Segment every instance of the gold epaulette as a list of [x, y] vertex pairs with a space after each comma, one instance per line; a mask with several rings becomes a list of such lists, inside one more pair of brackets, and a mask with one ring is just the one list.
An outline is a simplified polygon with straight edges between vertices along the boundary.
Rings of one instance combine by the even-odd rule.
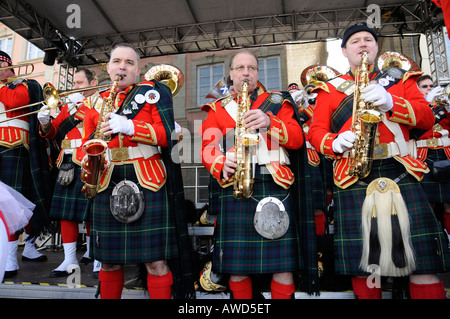
[[423, 72], [421, 71], [409, 71], [405, 73], [402, 79], [402, 82], [404, 82], [411, 77], [415, 76], [419, 76], [423, 74]]
[[319, 85], [314, 88], [311, 92], [317, 93], [318, 90], [321, 89], [328, 93], [330, 93], [330, 91], [326, 83], [323, 83]]

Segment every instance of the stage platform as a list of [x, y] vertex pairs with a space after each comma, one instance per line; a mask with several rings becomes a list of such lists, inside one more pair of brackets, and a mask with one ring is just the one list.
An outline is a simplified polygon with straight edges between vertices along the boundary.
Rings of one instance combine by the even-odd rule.
[[[49, 278], [50, 272], [57, 267], [63, 261], [63, 252], [61, 248], [51, 248], [39, 249], [43, 254], [47, 256], [47, 261], [43, 262], [38, 262], [22, 261], [21, 255], [23, 247], [19, 246], [18, 259], [20, 269], [14, 277], [4, 279], [0, 286], [0, 298], [39, 299], [95, 299], [98, 285], [98, 280], [93, 273], [93, 263], [85, 264], [81, 263], [76, 271], [78, 272], [79, 276], [72, 276], [56, 278]], [[136, 265], [125, 265], [125, 286], [122, 295], [122, 299], [149, 299], [147, 291], [144, 290], [136, 279], [137, 269]], [[295, 299], [354, 299], [353, 291], [321, 291], [320, 296], [311, 296], [302, 292], [296, 292]], [[229, 293], [224, 293], [197, 291], [196, 296], [197, 299], [230, 299]], [[447, 298], [450, 298], [450, 274], [438, 274], [444, 283], [447, 293]], [[392, 293], [388, 289], [383, 292], [383, 299], [391, 299]], [[85, 252], [79, 249], [76, 253], [79, 261]], [[270, 292], [263, 292], [262, 297], [266, 299], [270, 298]]]

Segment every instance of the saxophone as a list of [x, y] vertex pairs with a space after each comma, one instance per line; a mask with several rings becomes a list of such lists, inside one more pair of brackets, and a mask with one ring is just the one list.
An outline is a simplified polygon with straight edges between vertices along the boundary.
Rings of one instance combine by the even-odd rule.
[[240, 98], [238, 105], [235, 132], [235, 146], [237, 166], [234, 176], [234, 190], [233, 194], [235, 198], [243, 198], [241, 197], [249, 198], [253, 192], [253, 185], [254, 181], [253, 176], [253, 160], [256, 150], [256, 146], [260, 139], [253, 129], [246, 129], [243, 120], [243, 116], [250, 108], [250, 100], [248, 94], [248, 81], [244, 81]]
[[105, 136], [101, 130], [101, 125], [106, 114], [114, 111], [114, 104], [118, 88], [118, 81], [124, 77], [119, 75], [113, 84], [109, 91], [109, 96], [104, 99], [100, 112], [96, 128], [94, 132], [94, 139], [90, 140], [83, 144], [82, 149], [85, 154], [87, 154], [87, 160], [83, 161], [81, 167], [81, 179], [84, 184], [81, 191], [87, 199], [93, 199], [97, 194], [101, 177], [106, 167], [105, 158], [107, 148], [107, 142], [111, 141], [111, 136]]
[[383, 118], [383, 114], [371, 103], [366, 102], [360, 97], [362, 92], [369, 84], [369, 72], [368, 70], [369, 64], [367, 52], [363, 52], [362, 63], [360, 67], [356, 70], [355, 79], [355, 88], [353, 105], [352, 122], [351, 130], [355, 133], [356, 137], [355, 143], [350, 151], [349, 174], [352, 176], [357, 176], [362, 179], [368, 176], [371, 170], [373, 162], [373, 155], [378, 124]]

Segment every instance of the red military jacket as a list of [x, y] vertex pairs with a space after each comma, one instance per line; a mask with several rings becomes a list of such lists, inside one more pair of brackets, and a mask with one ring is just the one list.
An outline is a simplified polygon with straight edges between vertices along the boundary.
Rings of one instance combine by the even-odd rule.
[[312, 118], [315, 105], [314, 104], [310, 104], [306, 109], [300, 109], [299, 107], [299, 112], [304, 114], [308, 119], [302, 126], [303, 130], [305, 134], [305, 142], [307, 147], [307, 151], [308, 163], [313, 166], [317, 167], [320, 163], [320, 158], [316, 149], [310, 144], [308, 136]]
[[[3, 113], [7, 110], [11, 110], [29, 104], [30, 100], [27, 83], [23, 80], [18, 80], [8, 84], [0, 83], [0, 114], [0, 122], [8, 119], [28, 113], [31, 109], [25, 108], [20, 110]], [[23, 144], [28, 148], [29, 138], [29, 120], [27, 115], [19, 118], [0, 123], [0, 145], [10, 148]]]
[[[234, 181], [233, 177], [227, 180], [225, 180], [221, 173], [226, 157], [226, 151], [234, 152], [234, 148], [223, 150], [220, 144], [222, 138], [231, 130], [235, 128], [236, 122], [228, 112], [225, 107], [229, 100], [225, 98], [203, 106], [201, 109], [208, 113], [205, 120], [200, 128], [200, 134], [202, 137], [202, 145], [201, 156], [203, 165], [219, 183], [223, 188], [232, 185]], [[271, 125], [264, 137], [268, 149], [284, 152], [283, 148], [290, 149], [299, 149], [303, 144], [303, 138], [302, 129], [294, 117], [294, 110], [292, 104], [287, 99], [282, 102], [282, 107], [275, 117], [271, 112], [267, 113], [271, 119]], [[272, 160], [266, 166], [277, 184], [285, 188], [289, 188], [295, 180], [292, 172], [286, 164], [280, 161]], [[257, 99], [252, 104], [251, 109], [258, 109], [264, 101], [271, 96], [271, 92], [266, 92], [263, 88], [259, 88]], [[237, 98], [235, 95], [234, 100], [237, 104]]]
[[[450, 113], [446, 112], [446, 118], [444, 118], [434, 125], [432, 128], [422, 135], [420, 137], [416, 142], [417, 150], [417, 158], [425, 162], [428, 154], [428, 149], [443, 149], [448, 159], [450, 159], [450, 139], [449, 135], [450, 129]], [[431, 106], [432, 108], [436, 108], [436, 104], [434, 102]]]
[[[168, 143], [164, 126], [155, 104], [157, 101], [146, 100], [146, 102], [132, 120], [134, 125], [134, 135], [131, 136], [120, 133], [114, 136], [108, 144], [107, 159], [109, 166], [103, 175], [100, 184], [99, 193], [108, 187], [111, 174], [115, 165], [131, 164], [134, 165], [135, 171], [141, 186], [150, 190], [155, 191], [159, 190], [165, 183], [166, 179], [166, 171], [157, 146], [167, 147]], [[85, 102], [84, 127], [84, 135], [81, 143], [84, 144], [95, 130], [99, 119], [99, 114], [102, 103], [98, 103], [95, 105], [89, 105]], [[150, 80], [139, 84], [130, 86], [124, 90], [117, 93], [114, 105], [115, 112], [119, 109], [127, 96], [136, 86], [145, 86], [149, 91], [153, 89], [153, 84]], [[85, 155], [80, 147], [77, 157], [80, 161]], [[100, 94], [103, 99], [109, 96], [109, 91], [105, 91]], [[140, 103], [142, 96], [135, 96], [137, 102], [138, 97]]]
[[[379, 122], [375, 146], [383, 151], [378, 158], [393, 157], [404, 165], [407, 170], [419, 180], [423, 179], [423, 174], [429, 171], [425, 163], [412, 157], [409, 153], [409, 130], [415, 127], [422, 129], [428, 129], [432, 127], [435, 121], [434, 116], [423, 97], [417, 86], [416, 81], [421, 72], [406, 72], [401, 79], [387, 90], [392, 96], [394, 105], [392, 110], [384, 114], [386, 121]], [[353, 92], [352, 84], [354, 79], [350, 74], [344, 74], [317, 87], [314, 92], [318, 93], [311, 127], [309, 131], [309, 139], [312, 145], [321, 153], [336, 160], [334, 167], [334, 181], [337, 186], [345, 188], [356, 182], [358, 177], [349, 175], [349, 158], [339, 154], [335, 154], [332, 149], [332, 144], [338, 134], [351, 129], [352, 117], [348, 119], [338, 132], [331, 132], [333, 114], [343, 99]], [[375, 74], [371, 72], [370, 76], [371, 80]]]

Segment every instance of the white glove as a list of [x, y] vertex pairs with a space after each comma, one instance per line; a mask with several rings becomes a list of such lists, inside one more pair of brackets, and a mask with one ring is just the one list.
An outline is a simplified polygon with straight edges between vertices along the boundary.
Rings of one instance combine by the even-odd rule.
[[307, 108], [309, 106], [307, 98], [305, 96], [303, 91], [302, 90], [298, 90], [291, 93], [291, 95], [294, 101], [298, 107], [302, 106], [305, 108]]
[[337, 136], [333, 142], [332, 144], [332, 148], [335, 153], [343, 153], [348, 150], [352, 148], [354, 142], [355, 142], [356, 138], [355, 134], [351, 131], [345, 131]]
[[37, 117], [40, 123], [44, 126], [48, 125], [50, 121], [50, 109], [47, 105], [43, 105], [40, 110], [37, 114]]
[[114, 134], [115, 133], [122, 133], [131, 136], [134, 134], [134, 124], [132, 120], [130, 120], [123, 116], [113, 113], [112, 113], [108, 122], [110, 127]]
[[76, 92], [71, 94], [67, 97], [72, 103], [76, 104], [86, 98], [85, 97], [82, 93]]
[[433, 88], [427, 95], [425, 99], [430, 103], [433, 102], [437, 95], [441, 94], [443, 89], [439, 86]]
[[379, 84], [371, 84], [365, 88], [361, 97], [363, 99], [367, 102], [372, 102], [374, 106], [377, 106], [383, 112], [387, 112], [392, 109], [393, 105], [393, 100], [391, 94], [387, 92], [385, 88]]

